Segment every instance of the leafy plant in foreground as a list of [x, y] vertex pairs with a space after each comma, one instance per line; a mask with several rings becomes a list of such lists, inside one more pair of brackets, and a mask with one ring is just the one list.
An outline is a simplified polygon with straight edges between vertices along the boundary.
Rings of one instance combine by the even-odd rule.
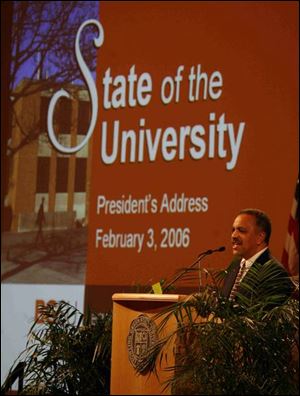
[[274, 275], [274, 266], [272, 262], [264, 264], [262, 271], [254, 268], [248, 276], [248, 281], [244, 286], [247, 292], [245, 295], [239, 294], [237, 300], [233, 302], [222, 296], [219, 287], [208, 285], [199, 293], [190, 295], [178, 303], [169, 307], [157, 315], [160, 321], [158, 332], [162, 334], [166, 324], [174, 314], [176, 318], [177, 327], [166, 335], [160, 337], [159, 341], [153, 346], [140, 364], [139, 371], [156, 371], [167, 350], [166, 346], [173, 343], [176, 357], [174, 366], [168, 369], [174, 373], [164, 386], [170, 386], [173, 394], [202, 394], [209, 395], [226, 394], [245, 395], [249, 394], [268, 395], [299, 394], [298, 369], [299, 345], [298, 341], [299, 321], [299, 302], [292, 297], [284, 299]]
[[[29, 332], [29, 337], [26, 347], [11, 369], [12, 371], [17, 361], [23, 360], [25, 364], [23, 394], [70, 394], [74, 395], [99, 394], [109, 394], [111, 345], [111, 322], [112, 318], [110, 313], [102, 314], [93, 314], [89, 311], [85, 314], [80, 313], [78, 309], [63, 301], [54, 305], [48, 305], [40, 309], [40, 315], [33, 325]], [[4, 382], [2, 390], [6, 387]], [[43, 324], [39, 324], [42, 318]]]

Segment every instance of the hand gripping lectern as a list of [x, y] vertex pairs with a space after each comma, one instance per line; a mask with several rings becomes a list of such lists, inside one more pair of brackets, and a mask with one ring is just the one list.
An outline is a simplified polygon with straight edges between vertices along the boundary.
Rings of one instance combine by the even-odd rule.
[[[157, 336], [156, 329], [157, 324], [157, 319], [153, 320], [154, 315], [160, 312], [167, 307], [180, 301], [183, 296], [172, 294], [151, 294], [125, 293], [112, 295], [113, 303], [112, 346], [111, 383], [111, 395], [148, 395], [171, 394], [170, 386], [164, 390], [163, 382], [172, 376], [172, 372], [163, 369], [174, 365], [174, 357], [173, 348], [174, 344], [169, 343], [167, 353], [167, 361], [157, 362], [157, 369], [159, 380], [154, 373], [138, 373], [135, 367], [140, 356]], [[168, 322], [164, 330], [166, 334], [175, 329], [176, 324], [176, 320], [172, 317]]]

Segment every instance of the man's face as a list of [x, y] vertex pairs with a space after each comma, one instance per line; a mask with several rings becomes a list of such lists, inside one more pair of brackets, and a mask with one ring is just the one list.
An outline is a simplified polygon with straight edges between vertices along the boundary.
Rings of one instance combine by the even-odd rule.
[[241, 214], [236, 217], [233, 223], [231, 241], [232, 239], [232, 244], [233, 254], [248, 259], [251, 257], [267, 245], [264, 241], [265, 237], [265, 233], [258, 228], [256, 224], [256, 220], [254, 216], [246, 214]]

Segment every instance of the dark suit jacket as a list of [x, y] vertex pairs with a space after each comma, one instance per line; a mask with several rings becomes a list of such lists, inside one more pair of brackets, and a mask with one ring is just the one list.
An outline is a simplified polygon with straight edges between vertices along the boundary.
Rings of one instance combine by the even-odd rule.
[[[271, 256], [269, 248], [258, 257], [243, 279], [238, 290], [242, 294], [249, 297], [249, 293], [247, 293], [246, 289], [243, 289], [243, 282], [247, 283], [247, 281], [251, 276], [251, 269], [253, 266], [253, 271], [256, 270], [260, 271], [264, 264], [268, 263], [268, 266], [272, 266], [275, 270], [274, 274], [270, 280], [269, 286], [272, 282], [272, 290], [270, 291], [266, 282], [266, 292], [269, 296], [271, 292], [274, 294], [285, 296], [287, 297], [290, 296], [293, 290], [293, 285], [291, 281], [287, 272], [281, 263]], [[235, 281], [237, 274], [239, 270], [240, 259], [235, 258], [228, 267], [226, 277], [225, 275], [223, 286], [221, 291], [222, 295], [228, 298]]]

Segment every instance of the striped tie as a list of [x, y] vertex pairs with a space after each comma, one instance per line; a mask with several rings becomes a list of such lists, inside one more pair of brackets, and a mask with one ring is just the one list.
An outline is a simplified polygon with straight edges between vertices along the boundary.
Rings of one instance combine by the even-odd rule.
[[229, 300], [233, 300], [235, 297], [242, 279], [244, 272], [245, 274], [246, 266], [246, 260], [244, 259], [243, 258], [240, 264], [240, 268], [231, 291], [229, 298]]

